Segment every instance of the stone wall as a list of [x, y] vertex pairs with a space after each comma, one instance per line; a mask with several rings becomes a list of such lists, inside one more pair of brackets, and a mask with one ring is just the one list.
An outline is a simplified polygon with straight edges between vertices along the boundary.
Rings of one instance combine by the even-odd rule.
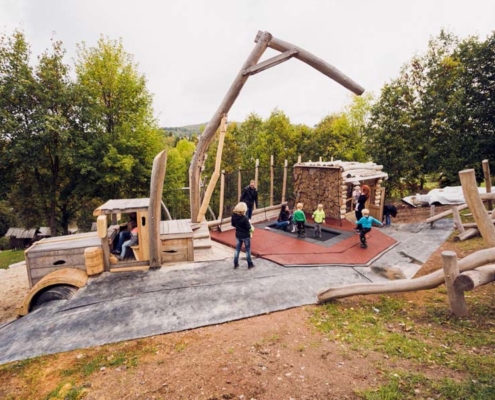
[[337, 219], [341, 218], [342, 181], [341, 172], [341, 168], [323, 167], [309, 167], [296, 165], [294, 168], [294, 192], [296, 203], [300, 202], [304, 204], [304, 212], [311, 215], [319, 203], [323, 204], [324, 209], [327, 217], [335, 218]]

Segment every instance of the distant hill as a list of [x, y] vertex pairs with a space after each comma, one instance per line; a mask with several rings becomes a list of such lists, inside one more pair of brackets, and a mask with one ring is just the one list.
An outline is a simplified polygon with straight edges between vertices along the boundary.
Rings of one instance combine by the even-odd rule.
[[194, 134], [200, 134], [203, 127], [207, 125], [206, 121], [205, 123], [190, 125], [179, 127], [167, 127], [161, 128], [168, 132], [172, 133], [175, 136], [181, 137], [185, 137], [185, 136], [189, 137]]

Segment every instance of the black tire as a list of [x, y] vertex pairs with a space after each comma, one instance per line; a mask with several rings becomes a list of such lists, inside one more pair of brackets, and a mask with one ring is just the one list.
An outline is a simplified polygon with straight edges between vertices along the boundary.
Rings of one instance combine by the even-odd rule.
[[59, 300], [68, 300], [77, 292], [78, 288], [74, 286], [70, 285], [57, 285], [48, 287], [37, 293], [31, 302], [30, 307], [30, 311], [34, 310], [49, 302]]

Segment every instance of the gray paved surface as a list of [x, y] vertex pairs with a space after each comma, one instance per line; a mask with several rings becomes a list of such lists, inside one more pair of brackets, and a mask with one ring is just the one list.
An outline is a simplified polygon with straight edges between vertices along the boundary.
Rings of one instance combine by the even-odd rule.
[[[257, 259], [255, 268], [248, 271], [244, 260], [238, 270], [232, 269], [232, 258], [219, 261], [204, 263], [193, 263], [173, 268], [163, 268], [157, 271], [125, 273], [105, 273], [93, 279], [70, 300], [50, 303], [22, 318], [0, 327], [0, 364], [37, 356], [178, 331], [235, 320], [294, 307], [316, 303], [318, 292], [327, 288], [349, 284], [380, 281], [386, 279], [372, 273], [368, 267], [297, 267], [285, 268], [265, 260]], [[375, 265], [399, 267], [410, 278], [452, 232], [452, 220], [440, 220], [432, 230], [428, 224], [395, 225], [383, 229], [385, 233], [400, 241], [398, 245], [375, 261]]]

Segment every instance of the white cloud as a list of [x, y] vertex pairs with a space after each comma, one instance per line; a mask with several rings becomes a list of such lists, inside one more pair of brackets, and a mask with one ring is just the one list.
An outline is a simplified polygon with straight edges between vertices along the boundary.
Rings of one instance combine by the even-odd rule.
[[[260, 1], [210, 0], [161, 1], [99, 0], [0, 0], [0, 26], [7, 33], [17, 27], [24, 29], [36, 55], [48, 47], [52, 36], [62, 40], [70, 58], [74, 58], [76, 45], [82, 41], [94, 46], [101, 33], [113, 39], [122, 38], [126, 51], [133, 54], [141, 72], [147, 76], [149, 89], [154, 95], [154, 108], [162, 126], [176, 126], [209, 121], [254, 45], [254, 38], [258, 30], [267, 30], [276, 37], [304, 48], [338, 68], [368, 90], [377, 92], [384, 83], [397, 76], [401, 66], [415, 54], [425, 51], [430, 37], [437, 35], [443, 27], [462, 37], [473, 35], [487, 36], [494, 28], [495, 2], [490, 0], [454, 1], [419, 0], [406, 2], [387, 0], [346, 2], [333, 0], [280, 0]], [[349, 101], [349, 91], [298, 60], [292, 60], [250, 78], [230, 112], [229, 120], [242, 120], [252, 111], [266, 118], [275, 107], [285, 112], [294, 123], [315, 124], [328, 113], [340, 111]], [[277, 54], [267, 50], [264, 58]]]

